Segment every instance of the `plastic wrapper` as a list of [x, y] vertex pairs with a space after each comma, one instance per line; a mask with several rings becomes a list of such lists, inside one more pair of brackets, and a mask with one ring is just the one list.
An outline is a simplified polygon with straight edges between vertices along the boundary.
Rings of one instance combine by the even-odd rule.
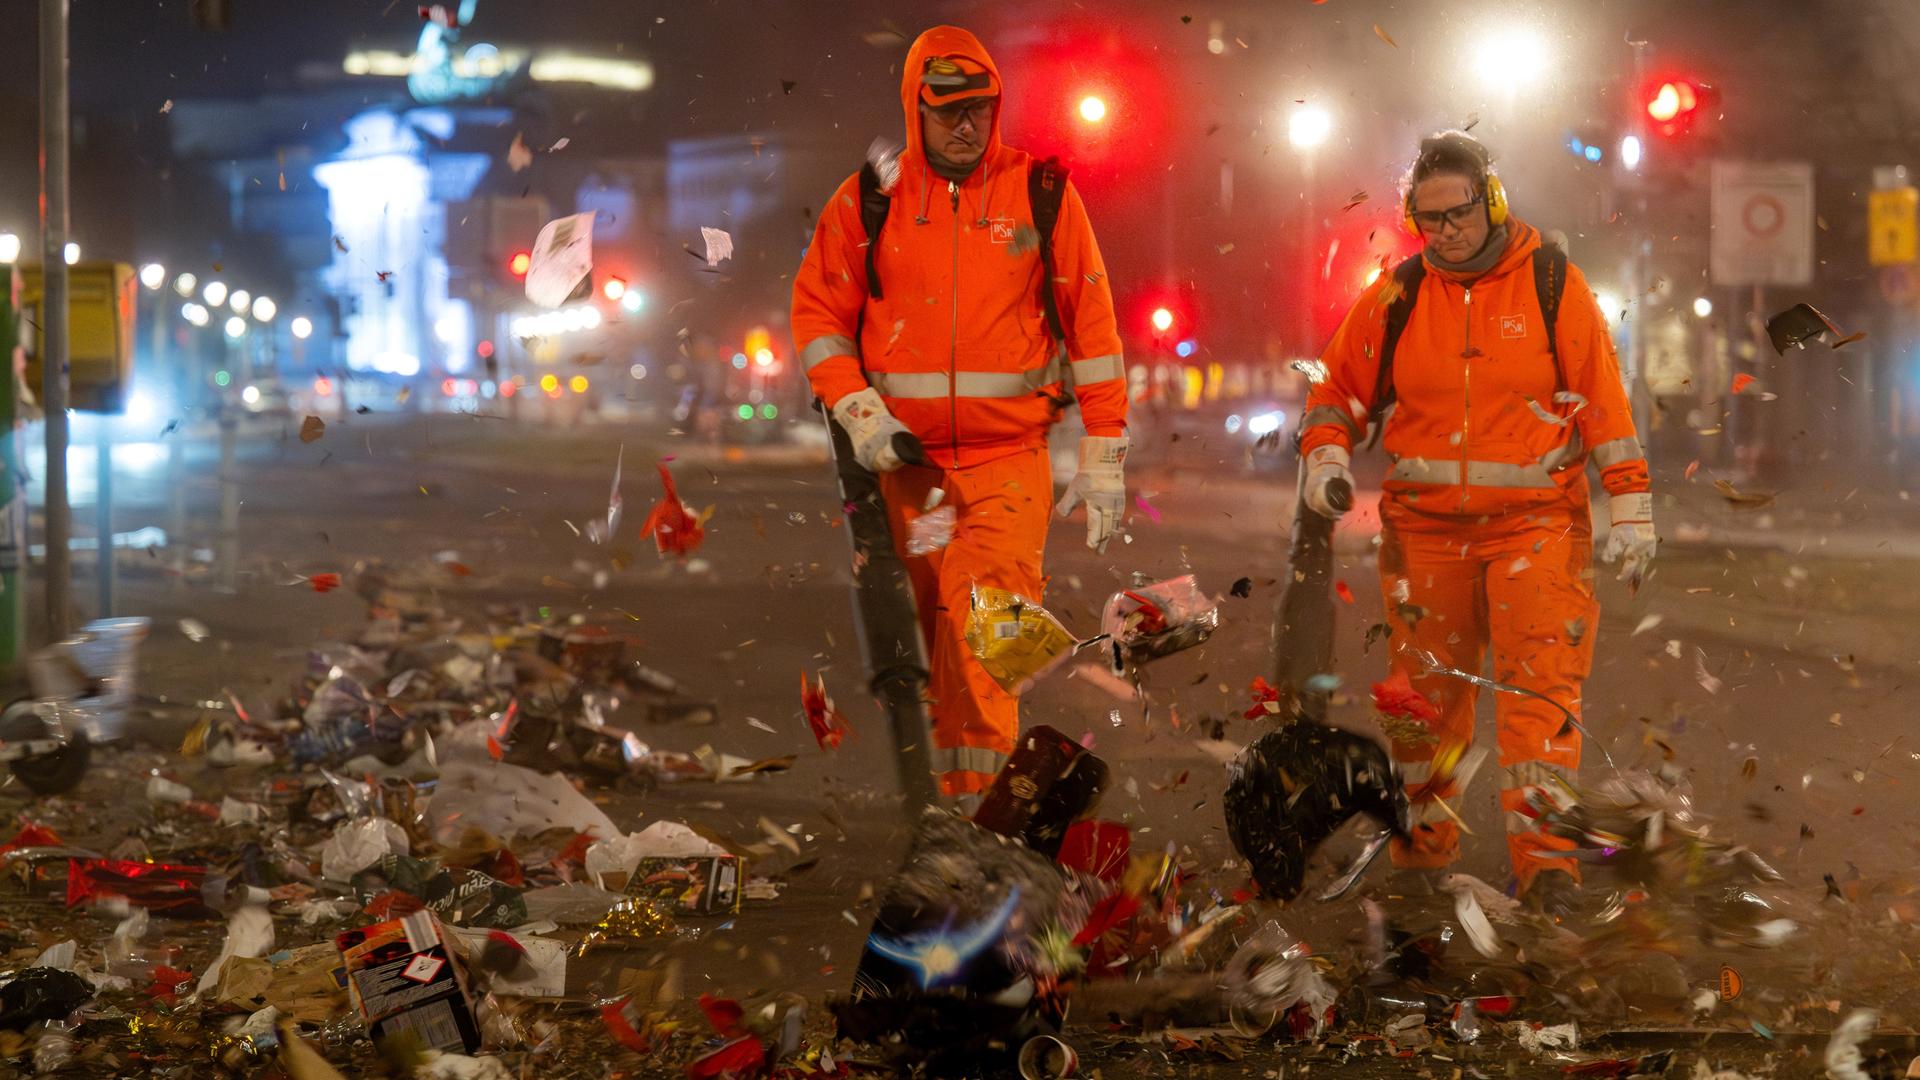
[[1008, 693], [1018, 695], [1066, 661], [1077, 646], [1076, 639], [1044, 608], [1010, 591], [978, 585], [973, 592], [964, 634], [970, 649], [994, 680]]
[[274, 929], [267, 904], [263, 897], [260, 902], [243, 904], [229, 916], [227, 935], [218, 954], [205, 970], [197, 986], [197, 993], [205, 995], [216, 988], [224, 966], [233, 958], [260, 958], [271, 950], [274, 940]]
[[1313, 961], [1309, 950], [1277, 923], [1269, 923], [1245, 941], [1230, 960], [1221, 978], [1230, 1009], [1239, 1017], [1263, 1027], [1282, 1016], [1300, 1009], [1312, 1033], [1318, 1035], [1330, 1021], [1337, 994]]
[[909, 523], [906, 550], [909, 556], [925, 556], [944, 548], [952, 541], [957, 519], [956, 510], [950, 505], [942, 505], [916, 517]]
[[70, 862], [66, 879], [66, 904], [70, 907], [117, 898], [123, 899], [130, 904], [164, 916], [187, 918], [211, 918], [217, 915], [202, 895], [207, 871], [201, 867], [101, 859], [75, 859]]
[[70, 971], [41, 967], [30, 967], [8, 977], [0, 989], [0, 1029], [16, 1031], [24, 1030], [37, 1023], [63, 1020], [94, 996], [93, 987], [86, 979]]
[[662, 906], [654, 901], [638, 898], [626, 898], [618, 902], [599, 919], [575, 947], [574, 955], [581, 956], [600, 946], [654, 941], [674, 931], [674, 922]]
[[376, 865], [386, 856], [408, 854], [410, 843], [404, 828], [385, 818], [371, 817], [345, 822], [338, 826], [322, 848], [322, 877], [329, 881], [346, 882], [361, 872]]
[[1208, 640], [1220, 623], [1217, 605], [1201, 591], [1192, 575], [1185, 575], [1139, 588], [1119, 591], [1109, 598], [1102, 616], [1102, 632], [1109, 636], [1109, 658], [1115, 674], [1123, 674], [1127, 667], [1194, 647]]

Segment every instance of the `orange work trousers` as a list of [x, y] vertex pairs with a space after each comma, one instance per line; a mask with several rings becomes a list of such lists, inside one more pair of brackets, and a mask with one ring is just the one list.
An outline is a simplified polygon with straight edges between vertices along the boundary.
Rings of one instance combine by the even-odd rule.
[[[972, 589], [976, 584], [1008, 590], [1038, 603], [1044, 586], [1041, 563], [1052, 504], [1052, 474], [1047, 450], [1043, 447], [1026, 449], [976, 466], [954, 469], [906, 466], [878, 478], [897, 549], [908, 570], [929, 655], [931, 712], [933, 719], [933, 766], [945, 796], [985, 792], [1013, 750], [1018, 733], [1018, 699], [1001, 688], [972, 653], [964, 637]], [[923, 514], [933, 489], [945, 492], [940, 505], [953, 507], [957, 519], [950, 544], [923, 557], [906, 553], [912, 522]]]
[[[1413, 502], [1388, 494], [1381, 502], [1383, 530], [1380, 567], [1393, 646], [1390, 665], [1436, 706], [1440, 717], [1430, 727], [1438, 742], [1394, 744], [1393, 753], [1416, 794], [1428, 779], [1435, 753], [1472, 743], [1478, 687], [1455, 677], [1428, 673], [1413, 649], [1431, 654], [1446, 666], [1478, 675], [1491, 645], [1495, 680], [1544, 694], [1579, 718], [1581, 685], [1590, 670], [1599, 610], [1592, 583], [1592, 530], [1586, 483], [1582, 477], [1550, 504], [1487, 518], [1463, 519], [1421, 512]], [[1503, 691], [1495, 694], [1498, 759], [1506, 775], [1499, 794], [1513, 869], [1523, 891], [1543, 868], [1579, 874], [1572, 860], [1543, 853], [1573, 848], [1572, 842], [1543, 834], [1527, 808], [1530, 794], [1558, 802], [1581, 757], [1581, 736], [1552, 703]], [[1398, 866], [1440, 868], [1459, 858], [1460, 827], [1431, 799], [1416, 799], [1413, 842], [1395, 842], [1391, 855]]]

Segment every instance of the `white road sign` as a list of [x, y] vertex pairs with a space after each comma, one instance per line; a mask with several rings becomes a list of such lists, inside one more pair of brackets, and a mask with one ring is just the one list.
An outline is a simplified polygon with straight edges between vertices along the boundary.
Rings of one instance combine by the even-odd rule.
[[1814, 263], [1814, 167], [1806, 162], [1754, 163], [1715, 161], [1711, 167], [1711, 219], [1710, 275], [1715, 285], [1806, 285], [1812, 282]]

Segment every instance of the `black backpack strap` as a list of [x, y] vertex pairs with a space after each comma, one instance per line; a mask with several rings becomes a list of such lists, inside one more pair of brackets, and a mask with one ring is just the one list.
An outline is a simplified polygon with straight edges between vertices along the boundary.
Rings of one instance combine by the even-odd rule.
[[859, 175], [860, 216], [867, 239], [865, 262], [869, 296], [874, 299], [882, 299], [883, 293], [876, 264], [879, 239], [891, 206], [891, 197], [881, 190], [880, 180], [871, 162], [862, 165]]
[[1064, 345], [1066, 336], [1055, 293], [1055, 268], [1051, 240], [1060, 213], [1069, 172], [1056, 156], [1043, 160], [1034, 159], [1029, 163], [1028, 192], [1034, 227], [1038, 234], [1043, 276], [1040, 292], [1047, 323], [1057, 342]]
[[1392, 275], [1400, 290], [1387, 307], [1378, 370], [1369, 415], [1369, 424], [1374, 429], [1367, 447], [1376, 446], [1381, 436], [1384, 416], [1395, 400], [1392, 366], [1398, 343], [1405, 330], [1418, 297], [1418, 291], [1426, 273], [1423, 258], [1416, 254], [1393, 268]]
[[1563, 246], [1543, 244], [1533, 254], [1531, 259], [1536, 294], [1548, 338], [1549, 350], [1556, 372], [1556, 388], [1563, 391], [1566, 387], [1558, 350], [1557, 333], [1557, 320], [1567, 280], [1568, 256]]

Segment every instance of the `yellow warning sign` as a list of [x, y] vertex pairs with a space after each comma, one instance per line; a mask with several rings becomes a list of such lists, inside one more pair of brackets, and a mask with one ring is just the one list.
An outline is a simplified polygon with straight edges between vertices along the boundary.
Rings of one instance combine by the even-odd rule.
[[1871, 191], [1868, 196], [1869, 222], [1869, 258], [1873, 266], [1885, 266], [1909, 263], [1920, 257], [1920, 191], [1911, 186]]

